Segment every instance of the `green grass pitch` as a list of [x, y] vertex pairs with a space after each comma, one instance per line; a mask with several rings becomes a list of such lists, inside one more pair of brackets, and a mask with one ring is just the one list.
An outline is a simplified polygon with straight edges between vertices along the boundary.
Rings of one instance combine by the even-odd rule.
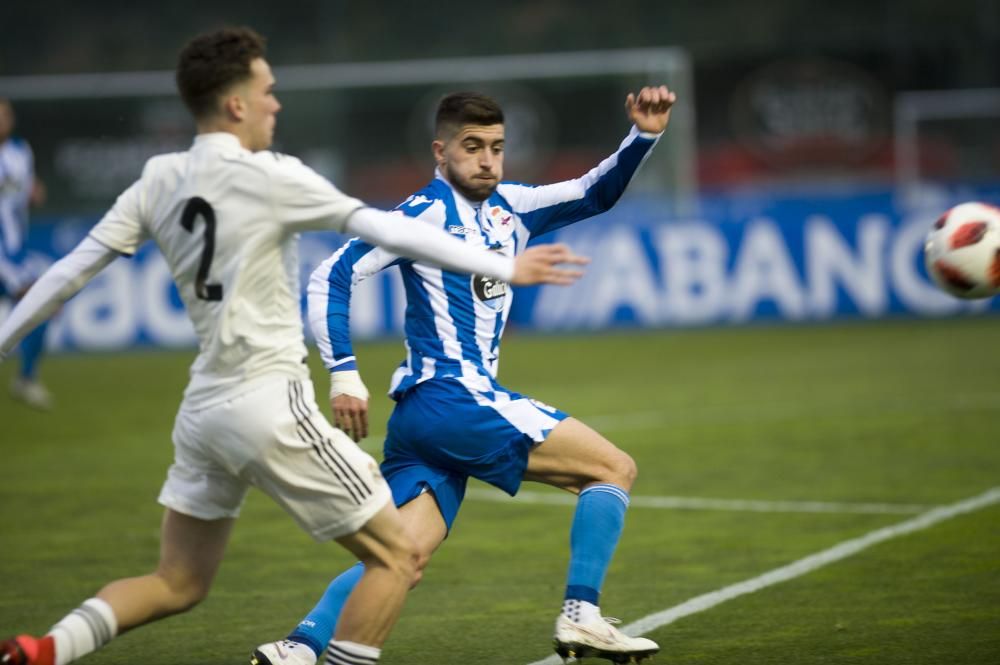
[[[637, 459], [641, 473], [632, 495], [745, 500], [947, 505], [1000, 486], [1000, 318], [986, 318], [794, 327], [762, 327], [563, 337], [508, 335], [500, 377], [504, 384], [568, 411], [598, 429]], [[52, 414], [36, 414], [0, 397], [0, 633], [41, 632], [112, 578], [146, 572], [155, 564], [161, 510], [154, 501], [171, 458], [170, 432], [193, 352], [49, 357], [42, 371], [59, 404]], [[654, 664], [753, 664], [977, 665], [1000, 662], [1000, 504], [874, 546], [857, 555], [663, 626], [649, 634], [663, 646]], [[463, 664], [524, 665], [549, 656], [552, 624], [561, 602], [572, 506], [469, 499], [421, 585], [412, 594], [381, 661], [386, 665]], [[633, 507], [605, 587], [602, 609], [627, 623], [914, 516], [910, 514], [809, 513]], [[334, 545], [316, 545], [264, 496], [251, 493], [210, 598], [190, 613], [129, 633], [85, 661], [94, 665], [239, 665], [256, 643], [282, 638], [350, 559]], [[358, 345], [360, 367], [372, 392], [381, 392], [402, 352], [399, 342]], [[377, 456], [390, 401], [378, 394], [372, 404], [373, 435], [364, 445]], [[318, 394], [327, 392], [323, 369], [313, 364]], [[0, 366], [2, 386], [10, 382], [14, 364]]]

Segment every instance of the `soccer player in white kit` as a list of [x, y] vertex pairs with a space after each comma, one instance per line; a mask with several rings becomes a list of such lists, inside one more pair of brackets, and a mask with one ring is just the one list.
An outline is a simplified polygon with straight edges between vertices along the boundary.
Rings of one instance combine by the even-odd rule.
[[174, 427], [175, 459], [158, 499], [165, 506], [159, 566], [152, 574], [113, 581], [56, 624], [44, 638], [23, 635], [0, 642], [0, 665], [65, 665], [103, 646], [118, 633], [191, 608], [207, 595], [246, 492], [252, 484], [267, 493], [318, 541], [335, 540], [366, 563], [366, 574], [347, 603], [337, 636], [343, 663], [375, 664], [415, 575], [415, 546], [405, 533], [377, 464], [342, 432], [333, 428], [318, 411], [306, 365], [298, 291], [297, 233], [308, 229], [335, 229], [417, 259], [517, 283], [570, 283], [581, 273], [558, 264], [583, 262], [563, 246], [549, 245], [513, 261], [482, 249], [474, 250], [437, 229], [418, 228], [399, 217], [364, 207], [294, 158], [269, 151], [279, 105], [262, 38], [248, 28], [229, 28], [196, 37], [182, 49], [176, 73], [178, 88], [199, 130], [190, 150], [149, 159], [139, 180], [126, 190], [80, 245], [45, 273], [0, 327], [0, 360], [16, 342], [120, 254], [132, 255], [145, 240], [153, 239], [164, 254], [199, 339], [199, 351]]

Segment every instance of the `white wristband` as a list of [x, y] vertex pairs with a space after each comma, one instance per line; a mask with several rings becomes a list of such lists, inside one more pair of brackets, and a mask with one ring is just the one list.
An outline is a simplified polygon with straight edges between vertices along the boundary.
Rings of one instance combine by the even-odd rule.
[[331, 399], [343, 394], [363, 400], [369, 400], [369, 393], [357, 370], [345, 370], [331, 372], [330, 395]]

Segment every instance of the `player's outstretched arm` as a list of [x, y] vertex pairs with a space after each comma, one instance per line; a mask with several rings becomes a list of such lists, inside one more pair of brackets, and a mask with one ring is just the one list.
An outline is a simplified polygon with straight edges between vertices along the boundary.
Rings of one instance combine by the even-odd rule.
[[643, 87], [637, 94], [629, 93], [625, 101], [625, 106], [628, 117], [641, 132], [659, 134], [665, 130], [669, 122], [671, 109], [676, 100], [676, 94], [663, 85]]
[[24, 336], [49, 317], [67, 300], [75, 294], [106, 266], [117, 257], [118, 253], [88, 236], [75, 249], [50, 267], [32, 286], [0, 327], [0, 361], [4, 358]]
[[564, 264], [583, 266], [590, 262], [588, 258], [577, 255], [564, 243], [536, 245], [528, 248], [515, 259], [514, 274], [510, 281], [514, 284], [521, 285], [542, 284], [571, 285], [583, 275], [583, 271], [578, 269], [559, 267]]
[[415, 224], [399, 216], [368, 208], [362, 208], [351, 214], [346, 225], [347, 232], [356, 234], [368, 243], [378, 245], [394, 253], [454, 271], [481, 275], [522, 285], [541, 284], [571, 284], [582, 274], [577, 270], [558, 268], [559, 263], [583, 264], [587, 260], [576, 256], [565, 245], [549, 246], [548, 250], [539, 245], [533, 253], [526, 252], [518, 257], [521, 267], [512, 259], [456, 239], [441, 229], [427, 224]]
[[526, 227], [534, 237], [605, 212], [615, 205], [668, 124], [672, 107], [677, 96], [665, 86], [644, 87], [637, 93], [631, 93], [626, 97], [625, 105], [629, 119], [634, 125], [616, 151], [581, 177], [542, 186], [527, 186], [508, 183], [501, 185], [501, 192], [521, 217]]

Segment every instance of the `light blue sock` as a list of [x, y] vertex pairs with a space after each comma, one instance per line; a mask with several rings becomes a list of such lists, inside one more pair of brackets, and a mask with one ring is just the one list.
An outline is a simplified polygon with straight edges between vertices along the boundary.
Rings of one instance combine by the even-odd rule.
[[629, 503], [629, 493], [623, 489], [613, 484], [598, 484], [587, 487], [580, 493], [571, 530], [570, 539], [571, 551], [565, 599], [570, 600], [580, 600], [599, 605], [599, 597], [606, 573], [623, 529], [625, 513]]
[[21, 342], [19, 347], [21, 359], [20, 378], [34, 380], [36, 376], [38, 361], [44, 350], [45, 338], [45, 334], [49, 323], [47, 322], [40, 325], [27, 335]]
[[360, 579], [364, 571], [364, 565], [360, 562], [333, 580], [318, 603], [289, 636], [288, 639], [305, 644], [311, 648], [319, 658], [331, 640], [341, 611], [348, 597]]

